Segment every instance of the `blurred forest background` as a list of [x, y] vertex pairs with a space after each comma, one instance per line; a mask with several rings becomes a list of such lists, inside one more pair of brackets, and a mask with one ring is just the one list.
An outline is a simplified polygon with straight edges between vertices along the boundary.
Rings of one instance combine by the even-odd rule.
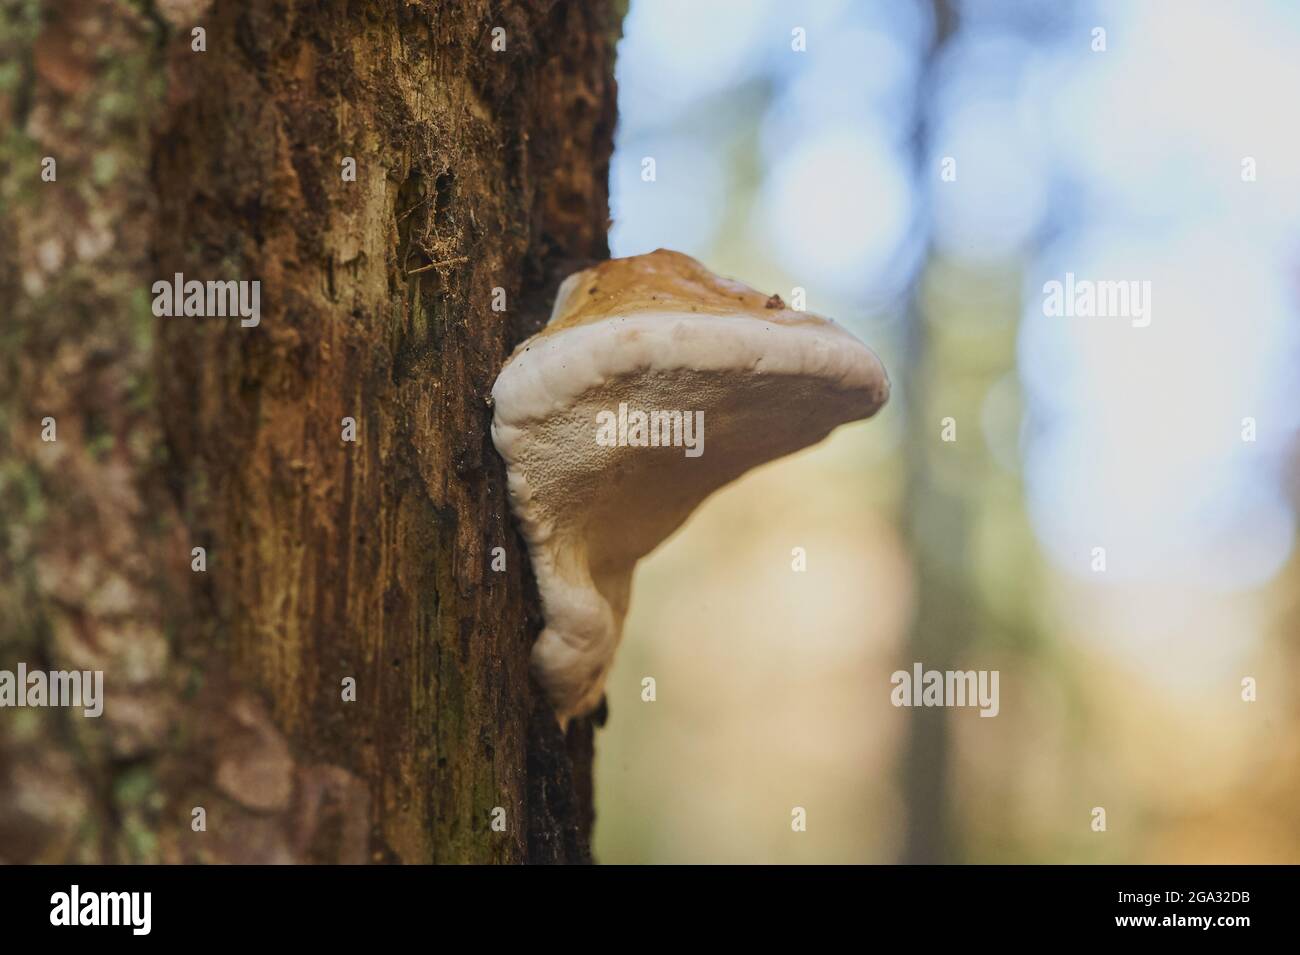
[[[806, 288], [808, 310], [835, 317], [879, 351], [895, 383], [886, 411], [803, 454], [759, 470], [721, 493], [638, 571], [623, 649], [608, 688], [611, 721], [598, 736], [596, 856], [602, 861], [1300, 862], [1300, 708], [1296, 705], [1300, 572], [1295, 555], [1300, 271], [1299, 5], [1285, 2], [1022, 3], [1011, 0], [848, 2], [633, 0], [618, 53], [619, 127], [611, 176], [614, 256], [674, 247], [766, 292]], [[1002, 711], [894, 709], [888, 675], [916, 660], [931, 668], [999, 669]], [[1042, 284], [1065, 275], [1152, 282], [1152, 321], [1043, 317]], [[790, 831], [793, 806], [807, 809], [807, 832]], [[657, 679], [657, 701], [641, 703], [642, 677]], [[1242, 702], [1242, 678], [1258, 681], [1258, 701]], [[791, 571], [794, 547], [807, 550], [807, 572]], [[1091, 831], [1096, 806], [1107, 809], [1107, 832]], [[642, 158], [655, 158], [656, 181], [642, 181]], [[955, 419], [956, 442], [940, 440], [945, 417]], [[1106, 548], [1106, 571], [1093, 570], [1094, 547]], [[1256, 441], [1242, 440], [1244, 418], [1256, 420]], [[956, 180], [941, 177], [945, 156], [955, 160]]]

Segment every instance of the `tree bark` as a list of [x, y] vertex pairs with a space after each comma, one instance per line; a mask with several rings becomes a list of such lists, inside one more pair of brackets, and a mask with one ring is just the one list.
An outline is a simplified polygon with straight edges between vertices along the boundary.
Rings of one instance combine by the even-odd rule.
[[[592, 725], [579, 720], [563, 738], [526, 665], [540, 623], [535, 586], [505, 498], [504, 469], [490, 442], [490, 386], [513, 345], [543, 324], [556, 283], [571, 270], [607, 256], [607, 171], [614, 121], [613, 48], [619, 24], [610, 4], [514, 0], [254, 0], [66, 0], [55, 6], [5, 0], [0, 20], [0, 227], [0, 416], [0, 668], [103, 670], [106, 702], [99, 720], [72, 709], [0, 709], [0, 859], [13, 862], [575, 862], [589, 859]], [[184, 279], [260, 281], [261, 324], [245, 328], [237, 317], [154, 317], [151, 285]], [[41, 181], [43, 156], [57, 160], [57, 180]], [[43, 419], [54, 418], [57, 440], [43, 440]], [[494, 289], [504, 289], [506, 311], [493, 311]]]

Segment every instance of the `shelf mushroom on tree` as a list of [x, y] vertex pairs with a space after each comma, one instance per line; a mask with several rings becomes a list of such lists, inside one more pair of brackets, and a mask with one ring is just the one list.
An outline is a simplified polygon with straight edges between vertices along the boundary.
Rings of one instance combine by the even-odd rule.
[[527, 542], [546, 624], [532, 651], [532, 668], [562, 724], [597, 707], [621, 636], [635, 563], [675, 531], [708, 495], [758, 465], [819, 442], [840, 424], [870, 417], [888, 400], [889, 380], [877, 355], [841, 327], [819, 315], [787, 309], [781, 299], [715, 275], [690, 256], [662, 249], [649, 254], [608, 261], [568, 277], [560, 286], [548, 326], [516, 348], [493, 385], [493, 441], [506, 463], [510, 503]]

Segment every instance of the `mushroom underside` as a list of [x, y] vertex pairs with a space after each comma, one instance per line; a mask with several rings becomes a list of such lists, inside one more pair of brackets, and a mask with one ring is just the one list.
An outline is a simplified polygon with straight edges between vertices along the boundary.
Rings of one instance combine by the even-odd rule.
[[756, 466], [819, 442], [840, 424], [872, 415], [884, 402], [889, 384], [875, 355], [833, 324], [828, 335], [809, 328], [772, 326], [751, 318], [692, 316], [670, 320], [621, 319], [601, 337], [585, 325], [518, 353], [499, 379], [494, 439], [508, 464], [512, 504], [528, 544], [547, 624], [533, 649], [533, 670], [563, 722], [597, 706], [621, 635], [635, 563], [669, 537], [711, 493]]

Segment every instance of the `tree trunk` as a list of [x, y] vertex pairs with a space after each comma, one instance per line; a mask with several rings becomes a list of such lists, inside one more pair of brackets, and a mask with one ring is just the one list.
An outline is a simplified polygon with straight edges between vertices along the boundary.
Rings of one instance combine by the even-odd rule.
[[[904, 458], [907, 476], [903, 518], [912, 550], [916, 577], [917, 609], [900, 666], [910, 667], [915, 660], [936, 667], [935, 660], [952, 660], [966, 639], [971, 602], [967, 579], [953, 567], [965, 565], [970, 520], [965, 501], [951, 495], [936, 478], [931, 463], [932, 445], [944, 416], [932, 405], [940, 368], [932, 346], [929, 314], [923, 304], [922, 287], [935, 258], [927, 253], [909, 292], [900, 392], [911, 426], [931, 437], [907, 443]], [[960, 844], [953, 820], [950, 769], [951, 747], [946, 710], [921, 708], [910, 717], [900, 775], [907, 812], [906, 832], [900, 861], [909, 864], [950, 864]], [[927, 170], [933, 129], [926, 111], [935, 100], [934, 91], [945, 48], [958, 28], [957, 13], [950, 0], [931, 0], [934, 33], [921, 61], [912, 134], [912, 150], [917, 184], [933, 184], [933, 172]], [[927, 524], [944, 528], [941, 542], [923, 532]]]
[[[535, 585], [506, 503], [503, 467], [490, 442], [490, 386], [514, 343], [541, 326], [560, 277], [607, 254], [607, 170], [614, 120], [613, 47], [619, 25], [610, 4], [514, 0], [255, 0], [67, 0], [55, 6], [5, 0], [0, 20], [0, 314], [0, 669], [103, 670], [105, 706], [98, 720], [72, 708], [0, 709], [0, 856], [6, 861], [582, 862], [589, 858], [592, 726], [579, 720], [564, 739], [526, 667], [539, 622]], [[260, 325], [229, 317], [156, 317], [153, 285], [181, 273], [185, 280], [260, 281]], [[57, 179], [43, 182], [44, 156], [56, 160]]]

